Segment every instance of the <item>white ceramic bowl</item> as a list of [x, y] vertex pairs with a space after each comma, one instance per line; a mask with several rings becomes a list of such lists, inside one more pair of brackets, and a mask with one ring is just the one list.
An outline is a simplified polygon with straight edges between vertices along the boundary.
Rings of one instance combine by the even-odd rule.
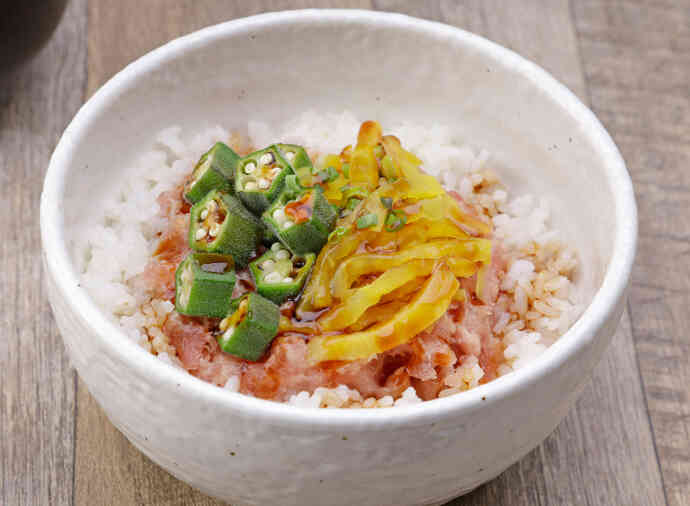
[[[402, 16], [361, 11], [311, 10], [261, 15], [214, 26], [175, 40], [137, 60], [113, 78], [82, 107], [63, 135], [50, 163], [41, 200], [41, 232], [51, 305], [71, 359], [88, 388], [114, 424], [146, 455], [179, 478], [211, 495], [239, 504], [397, 505], [442, 503], [496, 476], [543, 440], [566, 414], [613, 335], [621, 315], [636, 244], [636, 210], [630, 178], [617, 149], [595, 116], [569, 91], [536, 65], [482, 38], [451, 27]], [[260, 400], [216, 388], [159, 361], [132, 343], [102, 314], [80, 285], [69, 247], [92, 200], [110, 190], [124, 162], [149, 145], [155, 133], [171, 123], [190, 129], [207, 124], [241, 125], [250, 117], [270, 121], [283, 121], [305, 107], [323, 111], [353, 110], [359, 116], [385, 122], [404, 119], [450, 124], [475, 144], [491, 149], [510, 183], [550, 197], [556, 204], [557, 225], [580, 247], [582, 267], [577, 283], [579, 292], [590, 304], [574, 326], [532, 365], [466, 393], [409, 407], [383, 410], [307, 410]]]

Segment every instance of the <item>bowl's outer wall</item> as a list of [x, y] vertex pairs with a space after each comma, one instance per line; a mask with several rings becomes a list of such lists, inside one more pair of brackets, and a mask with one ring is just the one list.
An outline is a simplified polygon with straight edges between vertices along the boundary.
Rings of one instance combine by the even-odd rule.
[[[588, 244], [580, 252], [583, 268], [578, 284], [582, 295], [591, 298], [604, 277], [620, 222], [613, 207], [614, 191], [605, 166], [623, 162], [602, 147], [601, 133], [591, 133], [592, 118], [573, 116], [573, 104], [556, 100], [535, 68], [465, 33], [397, 16], [349, 14], [341, 20], [311, 12], [245, 19], [200, 33], [166, 48], [129, 68], [86, 106], [79, 125], [67, 129], [60, 145], [71, 150], [63, 187], [64, 239], [71, 246], [78, 238], [79, 225], [99, 188], [109, 192], [123, 163], [151, 143], [154, 133], [171, 124], [181, 124], [188, 132], [207, 124], [241, 125], [248, 119], [283, 121], [306, 107], [321, 110], [351, 109], [361, 116], [387, 122], [409, 118], [430, 125], [435, 122], [456, 126], [460, 137], [494, 150], [508, 181], [548, 195], [561, 213], [557, 223], [577, 244]], [[596, 326], [576, 325], [578, 343], [565, 361], [555, 362], [541, 378], [526, 376], [520, 384], [457, 410], [427, 410], [440, 415], [370, 421], [366, 415], [354, 421], [325, 423], [276, 417], [238, 402], [212, 402], [187, 378], [160, 372], [160, 365], [116, 350], [121, 334], [103, 335], [67, 294], [73, 288], [60, 285], [60, 275], [47, 266], [48, 294], [69, 354], [82, 379], [114, 424], [139, 448], [171, 473], [205, 492], [236, 504], [325, 504], [396, 505], [437, 503], [466, 491], [496, 475], [542, 441], [564, 417], [612, 337], [624, 306], [624, 291], [614, 293]], [[554, 357], [560, 342], [545, 354]], [[53, 233], [44, 226], [43, 238]]]
[[625, 301], [621, 297], [612, 316], [589, 346], [583, 347], [564, 365], [545, 378], [505, 398], [488, 398], [479, 407], [448, 417], [399, 426], [392, 422], [390, 427], [363, 423], [340, 428], [314, 424], [295, 427], [222, 404], [207, 404], [183, 388], [170, 388], [169, 382], [159, 382], [139, 370], [132, 370], [128, 363], [93, 338], [89, 324], [69, 309], [49, 276], [49, 295], [59, 328], [75, 368], [111, 421], [146, 455], [179, 478], [209, 494], [236, 504], [385, 505], [429, 504], [455, 497], [494, 477], [541, 442], [567, 413], [616, 329]]

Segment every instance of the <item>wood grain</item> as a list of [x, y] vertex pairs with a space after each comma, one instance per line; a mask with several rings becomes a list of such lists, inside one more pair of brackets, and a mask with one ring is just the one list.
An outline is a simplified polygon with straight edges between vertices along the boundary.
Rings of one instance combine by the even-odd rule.
[[690, 2], [606, 2], [590, 0], [574, 3], [574, 12], [587, 79], [590, 83], [592, 106], [617, 141], [625, 157], [635, 184], [640, 220], [640, 239], [629, 304], [635, 342], [664, 482], [669, 505], [690, 505], [690, 399], [688, 394], [690, 382], [690, 295], [689, 290], [690, 277], [690, 131]]
[[63, 505], [71, 503], [73, 496], [75, 382], [44, 293], [40, 255], [40, 238], [38, 224], [39, 200], [44, 171], [59, 136], [81, 103], [86, 81], [85, 63], [86, 7], [85, 1], [75, 0], [70, 5], [52, 40], [32, 62], [10, 74], [0, 72], [0, 193], [0, 226], [4, 232], [0, 245], [0, 431], [0, 505]]
[[265, 12], [309, 8], [367, 8], [371, 5], [369, 0], [271, 0], [249, 1], [205, 0], [201, 2], [158, 0], [148, 0], [144, 2], [133, 0], [123, 0], [116, 5], [105, 0], [96, 0], [89, 3], [88, 96], [127, 64], [163, 43], [209, 25]]

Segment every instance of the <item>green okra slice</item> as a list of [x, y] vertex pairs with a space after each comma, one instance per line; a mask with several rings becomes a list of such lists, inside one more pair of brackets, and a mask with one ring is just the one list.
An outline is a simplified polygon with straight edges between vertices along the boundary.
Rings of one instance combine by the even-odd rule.
[[234, 151], [222, 142], [217, 142], [210, 150], [203, 154], [195, 167], [190, 180], [184, 187], [184, 198], [191, 203], [195, 203], [202, 199], [209, 191], [216, 189], [231, 193], [234, 191], [234, 187], [235, 171], [240, 158]]
[[245, 205], [254, 213], [261, 214], [278, 196], [283, 188], [286, 176], [293, 173], [292, 167], [282, 156], [277, 146], [273, 145], [262, 150], [254, 152], [243, 158], [239, 161], [235, 178], [235, 191]]
[[242, 268], [247, 265], [263, 235], [264, 226], [258, 219], [242, 206], [241, 202], [234, 196], [214, 189], [193, 206], [190, 213], [189, 244], [194, 251], [229, 254], [233, 257], [236, 266]]
[[288, 162], [295, 171], [300, 168], [304, 167], [308, 167], [310, 170], [313, 169], [313, 164], [306, 151], [302, 146], [291, 144], [276, 144], [284, 159], [288, 161]]
[[312, 162], [304, 148], [298, 145], [290, 144], [277, 144], [283, 156], [290, 164], [294, 172], [305, 185], [312, 186], [312, 176], [314, 172], [314, 168]]
[[263, 232], [262, 243], [265, 247], [269, 247], [273, 244], [279, 240], [272, 229], [271, 229], [263, 223]]
[[[287, 200], [295, 197], [303, 191], [304, 189], [300, 183], [297, 176], [293, 174], [290, 174], [286, 176], [283, 190], [277, 199], [282, 199]], [[268, 248], [279, 240], [273, 230], [269, 227], [265, 226], [263, 241], [263, 244]]]
[[271, 228], [282, 244], [293, 253], [298, 255], [313, 252], [318, 252], [326, 242], [337, 218], [337, 213], [325, 197], [321, 189], [316, 187], [304, 190], [294, 198], [279, 198], [261, 217], [269, 228]]
[[309, 253], [305, 255], [293, 255], [278, 242], [275, 242], [266, 253], [254, 261], [250, 263], [250, 269], [255, 280], [257, 292], [275, 303], [280, 304], [289, 298], [299, 296], [315, 260], [315, 253]]
[[286, 199], [292, 199], [299, 195], [305, 188], [302, 185], [297, 175], [294, 174], [286, 175], [284, 187], [281, 194], [278, 198]]
[[280, 312], [277, 305], [255, 292], [249, 292], [234, 301], [231, 308], [231, 313], [221, 321], [219, 333], [217, 339], [221, 349], [225, 352], [246, 360], [253, 361], [260, 359], [278, 332], [280, 316]]
[[236, 279], [233, 256], [208, 253], [196, 253], [192, 252], [179, 265], [176, 272], [176, 295], [175, 302], [177, 313], [193, 316], [201, 316], [223, 318], [229, 311]]

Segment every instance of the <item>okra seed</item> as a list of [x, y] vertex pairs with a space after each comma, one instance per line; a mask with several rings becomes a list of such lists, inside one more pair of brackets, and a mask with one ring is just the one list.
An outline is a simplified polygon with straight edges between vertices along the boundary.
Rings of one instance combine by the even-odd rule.
[[293, 161], [295, 157], [295, 153], [293, 152], [287, 152], [286, 155], [286, 159], [291, 162]]
[[230, 339], [235, 330], [235, 326], [231, 326], [227, 328], [227, 329], [224, 333], [223, 337], [226, 339]]
[[276, 271], [271, 272], [265, 276], [264, 280], [269, 283], [276, 283], [281, 281], [282, 279], [281, 274]]
[[275, 265], [275, 263], [274, 261], [269, 259], [263, 262], [262, 267], [263, 270], [269, 272], [273, 270]]
[[261, 189], [267, 189], [270, 185], [270, 184], [268, 180], [264, 178], [260, 178], [258, 181], [258, 187]]
[[186, 307], [189, 301], [190, 296], [192, 287], [193, 275], [192, 268], [189, 262], [184, 268], [181, 275], [182, 286], [180, 296], [180, 304], [182, 307]]
[[[272, 243], [271, 250], [275, 252], [282, 250], [280, 249], [283, 249], [282, 244], [278, 242], [277, 242], [273, 244]], [[275, 214], [274, 217], [275, 219]]]
[[200, 240], [204, 238], [207, 234], [207, 230], [206, 229], [202, 227], [197, 230], [195, 234], [195, 238], [196, 240]]
[[256, 183], [252, 181], [251, 181], [245, 184], [245, 190], [249, 191], [253, 191], [257, 189], [258, 187]]
[[200, 214], [200, 218], [203, 220], [205, 220], [208, 216], [209, 212], [208, 209], [203, 209]]
[[209, 211], [210, 212], [215, 210], [218, 206], [215, 200], [212, 200], [208, 202], [207, 206], [206, 206]]
[[284, 284], [285, 283], [292, 283], [294, 281], [292, 277], [288, 276], [283, 279]]
[[285, 229], [289, 228], [294, 225], [294, 223], [293, 221], [288, 219], [282, 224], [282, 228]]
[[286, 215], [284, 209], [280, 208], [274, 211], [272, 216], [275, 221], [279, 223], [283, 223], [286, 219]]
[[260, 164], [265, 165], [267, 165], [273, 162], [273, 155], [270, 153], [264, 153], [260, 158]]
[[229, 318], [225, 318], [220, 322], [219, 327], [221, 331], [225, 331], [227, 328], [229, 324]]
[[282, 260], [287, 259], [290, 257], [290, 253], [286, 250], [281, 250], [275, 253], [275, 258], [278, 260]]
[[244, 167], [244, 171], [246, 174], [250, 174], [253, 173], [256, 168], [256, 164], [253, 162], [248, 162]]
[[211, 237], [215, 237], [218, 235], [220, 227], [220, 225], [216, 224], [215, 224], [210, 228], [209, 233], [209, 234]]

